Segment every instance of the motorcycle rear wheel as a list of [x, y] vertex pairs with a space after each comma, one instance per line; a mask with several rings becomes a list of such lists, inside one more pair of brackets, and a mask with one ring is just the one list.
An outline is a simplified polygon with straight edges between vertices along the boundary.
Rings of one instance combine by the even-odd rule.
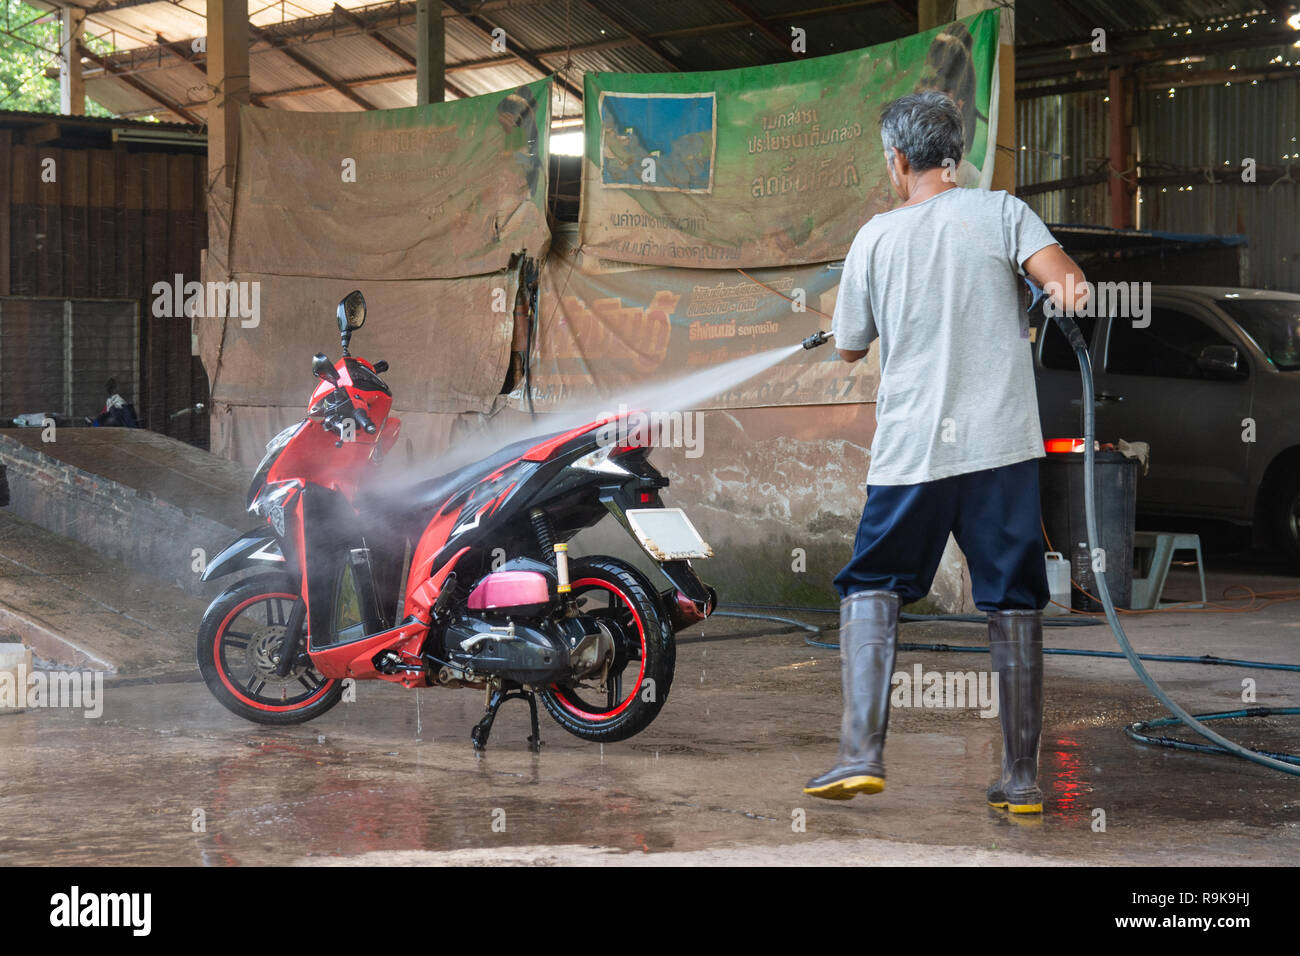
[[203, 679], [214, 696], [230, 711], [253, 722], [272, 725], [288, 725], [308, 721], [333, 708], [343, 693], [342, 681], [324, 677], [309, 664], [297, 664], [285, 678], [274, 673], [289, 614], [300, 596], [291, 578], [279, 573], [250, 576], [226, 589], [210, 604], [199, 627], [198, 662]]
[[614, 623], [619, 647], [603, 693], [593, 687], [594, 679], [577, 682], [586, 686], [553, 684], [537, 692], [549, 714], [567, 732], [592, 742], [613, 742], [630, 738], [650, 725], [666, 702], [675, 667], [675, 643], [673, 631], [652, 588], [635, 568], [618, 559], [605, 556], [592, 556], [570, 563], [571, 591], [582, 613]]

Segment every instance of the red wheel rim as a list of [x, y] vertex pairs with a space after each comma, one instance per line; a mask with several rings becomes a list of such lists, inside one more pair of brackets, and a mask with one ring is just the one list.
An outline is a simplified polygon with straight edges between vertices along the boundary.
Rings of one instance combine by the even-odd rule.
[[309, 706], [323, 697], [333, 687], [334, 679], [326, 679], [315, 692], [305, 699], [288, 704], [274, 705], [250, 695], [231, 680], [226, 665], [223, 649], [227, 642], [230, 625], [247, 607], [273, 599], [284, 599], [292, 602], [298, 600], [298, 595], [284, 592], [259, 594], [246, 599], [229, 612], [218, 627], [213, 643], [213, 662], [223, 684], [240, 702], [256, 709], [268, 712], [290, 712]]
[[597, 721], [606, 720], [616, 716], [626, 710], [640, 689], [645, 674], [646, 660], [646, 639], [644, 623], [634, 604], [622, 590], [607, 581], [595, 578], [583, 578], [570, 583], [576, 592], [579, 588], [596, 587], [604, 589], [617, 596], [625, 608], [632, 616], [637, 628], [641, 651], [639, 672], [630, 692], [613, 709], [602, 712], [587, 711], [570, 700], [558, 685], [551, 685], [555, 699], [569, 712], [585, 720]]

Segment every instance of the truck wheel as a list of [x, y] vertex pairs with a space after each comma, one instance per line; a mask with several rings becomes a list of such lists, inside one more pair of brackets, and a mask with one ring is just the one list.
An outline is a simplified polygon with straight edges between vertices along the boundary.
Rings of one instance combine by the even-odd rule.
[[1277, 543], [1287, 555], [1293, 564], [1300, 568], [1300, 474], [1294, 473], [1282, 478], [1273, 505], [1273, 528]]

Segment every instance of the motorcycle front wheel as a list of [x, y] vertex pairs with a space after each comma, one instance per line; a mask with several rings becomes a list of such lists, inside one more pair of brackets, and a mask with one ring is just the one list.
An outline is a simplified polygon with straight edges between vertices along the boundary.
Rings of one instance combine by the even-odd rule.
[[204, 681], [217, 700], [235, 714], [260, 724], [285, 725], [309, 721], [335, 706], [343, 692], [342, 681], [324, 677], [308, 663], [296, 664], [285, 677], [277, 676], [276, 670], [289, 616], [300, 595], [290, 578], [281, 574], [262, 574], [249, 577], [224, 590], [209, 606], [200, 625], [198, 640], [198, 663]]
[[675, 665], [675, 643], [673, 631], [651, 587], [635, 568], [613, 557], [595, 556], [571, 562], [570, 575], [573, 597], [581, 614], [603, 620], [615, 636], [615, 656], [601, 688], [593, 677], [565, 684], [553, 684], [538, 691], [545, 707], [558, 724], [571, 734], [593, 742], [622, 741], [640, 732], [653, 721], [667, 700]]

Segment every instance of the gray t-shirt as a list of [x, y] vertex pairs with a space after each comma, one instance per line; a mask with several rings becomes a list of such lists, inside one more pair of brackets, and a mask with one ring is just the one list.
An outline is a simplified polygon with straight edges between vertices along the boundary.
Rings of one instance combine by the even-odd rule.
[[1057, 242], [1039, 217], [1022, 201], [1001, 191], [953, 188], [919, 203], [876, 215], [860, 229], [845, 260], [833, 321], [835, 348], [861, 351], [879, 336], [881, 377], [868, 485], [910, 485], [992, 468], [1044, 456], [1027, 323], [1020, 294], [1022, 265], [1034, 253]]

